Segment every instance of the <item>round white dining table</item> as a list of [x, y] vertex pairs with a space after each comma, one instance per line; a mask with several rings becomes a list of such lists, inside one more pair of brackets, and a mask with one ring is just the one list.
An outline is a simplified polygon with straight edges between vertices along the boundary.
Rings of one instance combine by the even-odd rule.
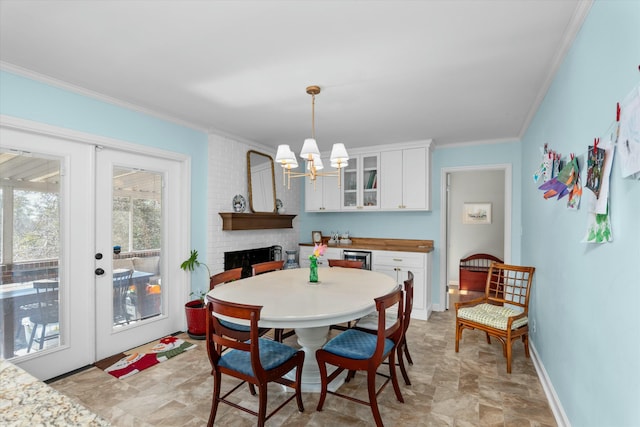
[[[270, 328], [295, 329], [298, 343], [306, 354], [304, 364], [302, 378], [302, 391], [320, 391], [320, 377], [315, 352], [326, 343], [330, 325], [336, 324], [356, 319], [376, 310], [374, 298], [390, 293], [397, 285], [393, 279], [385, 274], [360, 269], [334, 267], [318, 269], [319, 283], [309, 284], [309, 268], [303, 268], [275, 271], [219, 285], [206, 295], [222, 300], [238, 303], [262, 306], [259, 327]], [[242, 324], [240, 320], [228, 319]]]

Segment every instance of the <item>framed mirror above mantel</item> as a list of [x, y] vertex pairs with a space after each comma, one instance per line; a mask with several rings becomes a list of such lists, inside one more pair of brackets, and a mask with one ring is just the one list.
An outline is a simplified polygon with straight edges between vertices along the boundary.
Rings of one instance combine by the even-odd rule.
[[252, 212], [257, 213], [276, 213], [276, 193], [274, 173], [274, 163], [272, 157], [266, 154], [250, 149], [247, 153], [247, 179], [248, 185], [249, 205]]
[[253, 230], [264, 229], [293, 228], [292, 222], [296, 215], [276, 214], [276, 194], [273, 159], [269, 155], [250, 149], [247, 153], [247, 174], [249, 205], [252, 213], [224, 212], [219, 213], [223, 221], [222, 231], [235, 230]]

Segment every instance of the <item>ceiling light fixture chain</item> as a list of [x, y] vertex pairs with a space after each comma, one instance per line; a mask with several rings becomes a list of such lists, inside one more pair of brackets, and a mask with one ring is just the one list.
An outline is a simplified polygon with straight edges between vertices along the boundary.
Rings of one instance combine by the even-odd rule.
[[283, 169], [283, 185], [288, 184], [289, 189], [291, 177], [308, 177], [314, 184], [315, 190], [315, 182], [318, 176], [338, 176], [338, 188], [341, 184], [341, 169], [348, 166], [349, 156], [343, 143], [337, 143], [333, 145], [330, 157], [330, 165], [338, 170], [327, 172], [317, 172], [324, 168], [315, 137], [315, 96], [320, 93], [320, 87], [314, 85], [306, 88], [306, 92], [312, 96], [312, 115], [311, 138], [306, 138], [299, 156], [305, 161], [305, 173], [291, 171], [298, 167], [296, 157], [287, 144], [282, 144], [278, 146], [276, 157], [276, 162], [280, 163]]
[[312, 129], [311, 136], [314, 140], [315, 138], [315, 96], [320, 93], [320, 87], [318, 86], [311, 86], [307, 87], [306, 92], [312, 96]]

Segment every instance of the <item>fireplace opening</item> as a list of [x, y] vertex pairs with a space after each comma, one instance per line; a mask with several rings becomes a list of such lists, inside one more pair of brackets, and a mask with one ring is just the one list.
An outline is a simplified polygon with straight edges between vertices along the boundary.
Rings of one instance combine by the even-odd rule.
[[275, 260], [275, 255], [279, 246], [273, 246], [260, 248], [226, 252], [224, 254], [224, 271], [240, 267], [242, 268], [242, 278], [249, 277], [252, 275], [252, 271], [251, 267], [253, 264]]

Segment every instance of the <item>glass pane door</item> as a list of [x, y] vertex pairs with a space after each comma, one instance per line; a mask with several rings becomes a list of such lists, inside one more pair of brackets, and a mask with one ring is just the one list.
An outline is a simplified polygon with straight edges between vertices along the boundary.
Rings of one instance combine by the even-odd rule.
[[2, 304], [2, 357], [10, 358], [60, 346], [60, 325], [58, 287], [59, 281], [60, 231], [60, 160], [32, 153], [10, 152], [0, 152], [0, 196], [2, 203], [0, 218], [2, 225], [2, 242], [0, 246], [2, 262], [2, 275], [0, 285], [0, 297]]
[[113, 251], [112, 271], [113, 275], [113, 326], [116, 327], [160, 315], [162, 311], [162, 282], [160, 266], [162, 241], [162, 191], [163, 177], [161, 173], [151, 172], [118, 166], [114, 166], [113, 171], [112, 235]]
[[96, 354], [98, 360], [181, 330], [184, 320], [183, 301], [187, 293], [180, 286], [185, 282], [180, 279], [180, 259], [188, 250], [180, 250], [180, 240], [184, 234], [185, 220], [181, 193], [186, 187], [182, 182], [181, 161], [100, 147], [96, 152], [96, 246], [95, 250], [96, 290]]

